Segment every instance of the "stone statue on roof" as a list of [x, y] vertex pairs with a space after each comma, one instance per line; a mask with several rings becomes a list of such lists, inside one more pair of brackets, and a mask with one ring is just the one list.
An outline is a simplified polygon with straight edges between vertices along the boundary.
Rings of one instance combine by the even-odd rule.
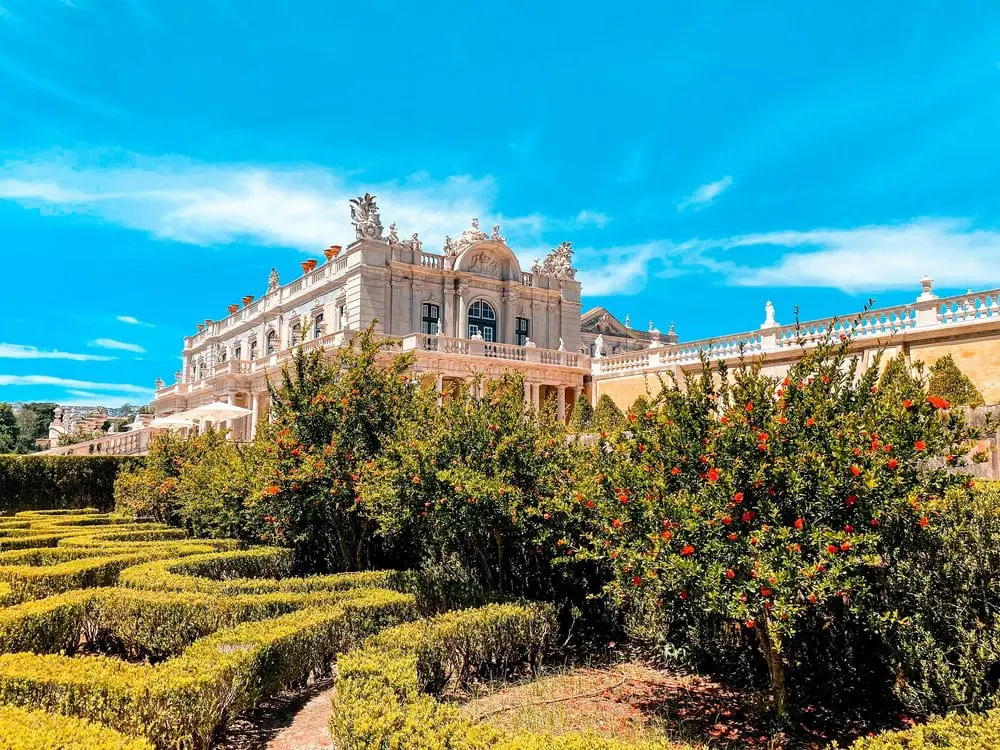
[[350, 200], [351, 210], [351, 219], [356, 231], [356, 239], [368, 239], [381, 240], [383, 231], [378, 208], [375, 201], [376, 196], [366, 192], [363, 196], [357, 197]]
[[542, 265], [541, 273], [555, 278], [571, 280], [575, 279], [576, 270], [572, 264], [573, 251], [571, 242], [564, 241], [547, 255]]
[[267, 293], [270, 293], [276, 290], [280, 287], [280, 281], [278, 273], [276, 269], [272, 267], [269, 275], [268, 282]]

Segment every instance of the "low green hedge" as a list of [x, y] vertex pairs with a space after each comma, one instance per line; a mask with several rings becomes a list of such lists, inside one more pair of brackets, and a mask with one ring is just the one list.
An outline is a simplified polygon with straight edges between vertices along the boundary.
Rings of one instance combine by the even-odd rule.
[[436, 691], [449, 682], [460, 684], [472, 677], [497, 677], [534, 664], [546, 648], [553, 629], [552, 610], [540, 606], [492, 605], [482, 608], [455, 612], [389, 629], [367, 640], [363, 646], [338, 658], [330, 729], [338, 750], [372, 750], [414, 748], [425, 750], [515, 750], [667, 750], [668, 743], [624, 743], [589, 735], [510, 735], [490, 725], [473, 722], [463, 717], [456, 707], [438, 703], [426, 690]]
[[127, 737], [111, 729], [88, 721], [55, 715], [41, 711], [26, 710], [9, 706], [0, 708], [0, 746], [5, 750], [81, 750], [153, 750], [152, 745], [141, 739]]
[[298, 593], [329, 591], [351, 588], [400, 588], [401, 575], [393, 571], [376, 571], [305, 577], [287, 577], [291, 570], [291, 557], [288, 550], [270, 547], [199, 555], [182, 559], [157, 561], [129, 568], [120, 575], [119, 584], [127, 587], [165, 591], [182, 591], [226, 595], [275, 592]]
[[310, 608], [259, 622], [244, 623], [197, 640], [178, 656], [155, 666], [130, 663], [107, 657], [70, 657], [52, 654], [14, 653], [0, 655], [0, 703], [37, 708], [96, 721], [128, 734], [144, 736], [160, 748], [207, 748], [215, 731], [231, 717], [267, 696], [305, 680], [312, 673], [325, 669], [336, 654], [379, 630], [415, 616], [414, 597], [392, 591], [364, 591], [330, 606]]
[[139, 459], [132, 457], [96, 456], [0, 455], [0, 516], [24, 510], [41, 509], [69, 509], [91, 507], [107, 511], [114, 508], [113, 487], [118, 474], [124, 467], [135, 465]]
[[932, 748], [951, 748], [957, 750], [978, 750], [982, 748], [1000, 748], [1000, 710], [993, 710], [986, 714], [953, 714], [901, 731], [883, 733], [874, 737], [860, 739], [852, 746], [852, 750], [928, 750]]

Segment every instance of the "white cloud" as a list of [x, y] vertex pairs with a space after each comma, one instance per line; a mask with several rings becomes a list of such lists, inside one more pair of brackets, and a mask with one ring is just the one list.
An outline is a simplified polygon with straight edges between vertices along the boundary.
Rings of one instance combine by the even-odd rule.
[[120, 322], [126, 324], [147, 327], [155, 327], [153, 324], [144, 322], [133, 316], [127, 315], [119, 315], [115, 318]]
[[108, 356], [66, 352], [58, 350], [42, 350], [34, 346], [6, 343], [0, 343], [0, 359], [54, 359], [80, 361], [109, 361], [115, 358]]
[[470, 226], [471, 217], [478, 217], [486, 232], [497, 222], [518, 241], [538, 240], [541, 231], [560, 226], [603, 225], [607, 218], [596, 212], [582, 211], [573, 219], [556, 219], [539, 215], [508, 218], [495, 209], [496, 187], [492, 177], [452, 176], [440, 181], [420, 172], [400, 182], [378, 184], [312, 166], [273, 168], [245, 165], [209, 165], [178, 157], [153, 159], [113, 153], [9, 162], [0, 165], [0, 199], [13, 200], [27, 207], [98, 216], [106, 221], [150, 233], [156, 237], [200, 245], [245, 241], [301, 249], [315, 254], [332, 243], [345, 245], [354, 240], [348, 199], [367, 190], [377, 195], [384, 227], [396, 221], [401, 237], [418, 231], [428, 250], [439, 250], [446, 234], [454, 236]]
[[716, 181], [701, 186], [677, 205], [678, 210], [683, 210], [690, 208], [697, 210], [709, 205], [720, 195], [731, 186], [733, 182], [733, 178], [727, 175]]
[[712, 245], [731, 251], [742, 250], [751, 257], [769, 249], [792, 249], [771, 264], [762, 266], [733, 258], [727, 274], [729, 283], [748, 286], [784, 286], [829, 287], [851, 292], [863, 292], [894, 288], [916, 288], [918, 279], [926, 273], [934, 277], [938, 286], [982, 288], [1000, 284], [1000, 231], [973, 229], [967, 220], [925, 218], [898, 225], [878, 225], [847, 229], [818, 229], [806, 231], [784, 231], [736, 236]]
[[73, 398], [61, 398], [57, 400], [61, 406], [87, 407], [100, 406], [111, 408], [117, 408], [127, 403], [134, 405], [143, 403], [146, 399], [138, 398], [134, 395], [112, 393], [106, 394], [91, 393], [87, 391], [67, 390], [66, 393]]
[[115, 384], [86, 381], [43, 375], [10, 375], [0, 374], [0, 386], [51, 386], [72, 389], [150, 395], [154, 393], [153, 389], [127, 384]]
[[586, 226], [595, 226], [599, 228], [603, 228], [611, 221], [610, 217], [603, 213], [598, 211], [581, 210], [573, 220], [574, 224], [581, 227]]
[[89, 345], [101, 348], [125, 351], [136, 353], [145, 353], [145, 349], [140, 345], [107, 338], [98, 338]]
[[579, 271], [577, 278], [581, 282], [584, 294], [589, 296], [628, 295], [640, 293], [647, 283], [650, 262], [657, 258], [662, 258], [671, 246], [667, 243], [659, 242], [650, 243], [599, 250], [586, 248], [579, 250], [578, 254], [586, 258], [589, 267]]

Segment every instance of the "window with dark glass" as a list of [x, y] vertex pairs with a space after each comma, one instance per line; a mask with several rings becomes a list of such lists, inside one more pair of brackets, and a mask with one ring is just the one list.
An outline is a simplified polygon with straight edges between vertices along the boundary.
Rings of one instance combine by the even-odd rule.
[[478, 299], [470, 305], [468, 316], [468, 334], [470, 338], [478, 334], [487, 342], [496, 342], [496, 312], [489, 303]]
[[524, 346], [530, 337], [530, 322], [527, 318], [517, 317], [516, 319], [515, 334], [515, 343], [520, 346]]
[[236, 360], [240, 360], [242, 357], [242, 349], [240, 345], [234, 346], [233, 357]]
[[314, 319], [314, 324], [313, 337], [318, 338], [322, 336], [324, 332], [324, 313], [317, 313]]
[[277, 336], [274, 331], [269, 331], [266, 336], [265, 351], [266, 357], [274, 354], [276, 350], [276, 342]]
[[258, 345], [256, 340], [251, 340], [249, 344], [249, 358], [251, 361], [256, 360], [258, 353]]
[[301, 331], [301, 324], [296, 324], [292, 326], [290, 333], [290, 348], [296, 347], [300, 344], [302, 340]]
[[425, 334], [437, 334], [438, 330], [437, 328], [440, 320], [440, 309], [437, 304], [429, 303], [423, 303], [422, 306], [421, 332]]

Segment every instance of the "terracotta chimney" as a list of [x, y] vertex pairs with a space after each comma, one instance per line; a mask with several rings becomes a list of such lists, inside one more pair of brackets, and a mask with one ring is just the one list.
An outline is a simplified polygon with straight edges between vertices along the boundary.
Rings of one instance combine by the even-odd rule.
[[246, 307], [250, 305], [255, 299], [254, 295], [245, 295], [242, 299], [243, 306]]

